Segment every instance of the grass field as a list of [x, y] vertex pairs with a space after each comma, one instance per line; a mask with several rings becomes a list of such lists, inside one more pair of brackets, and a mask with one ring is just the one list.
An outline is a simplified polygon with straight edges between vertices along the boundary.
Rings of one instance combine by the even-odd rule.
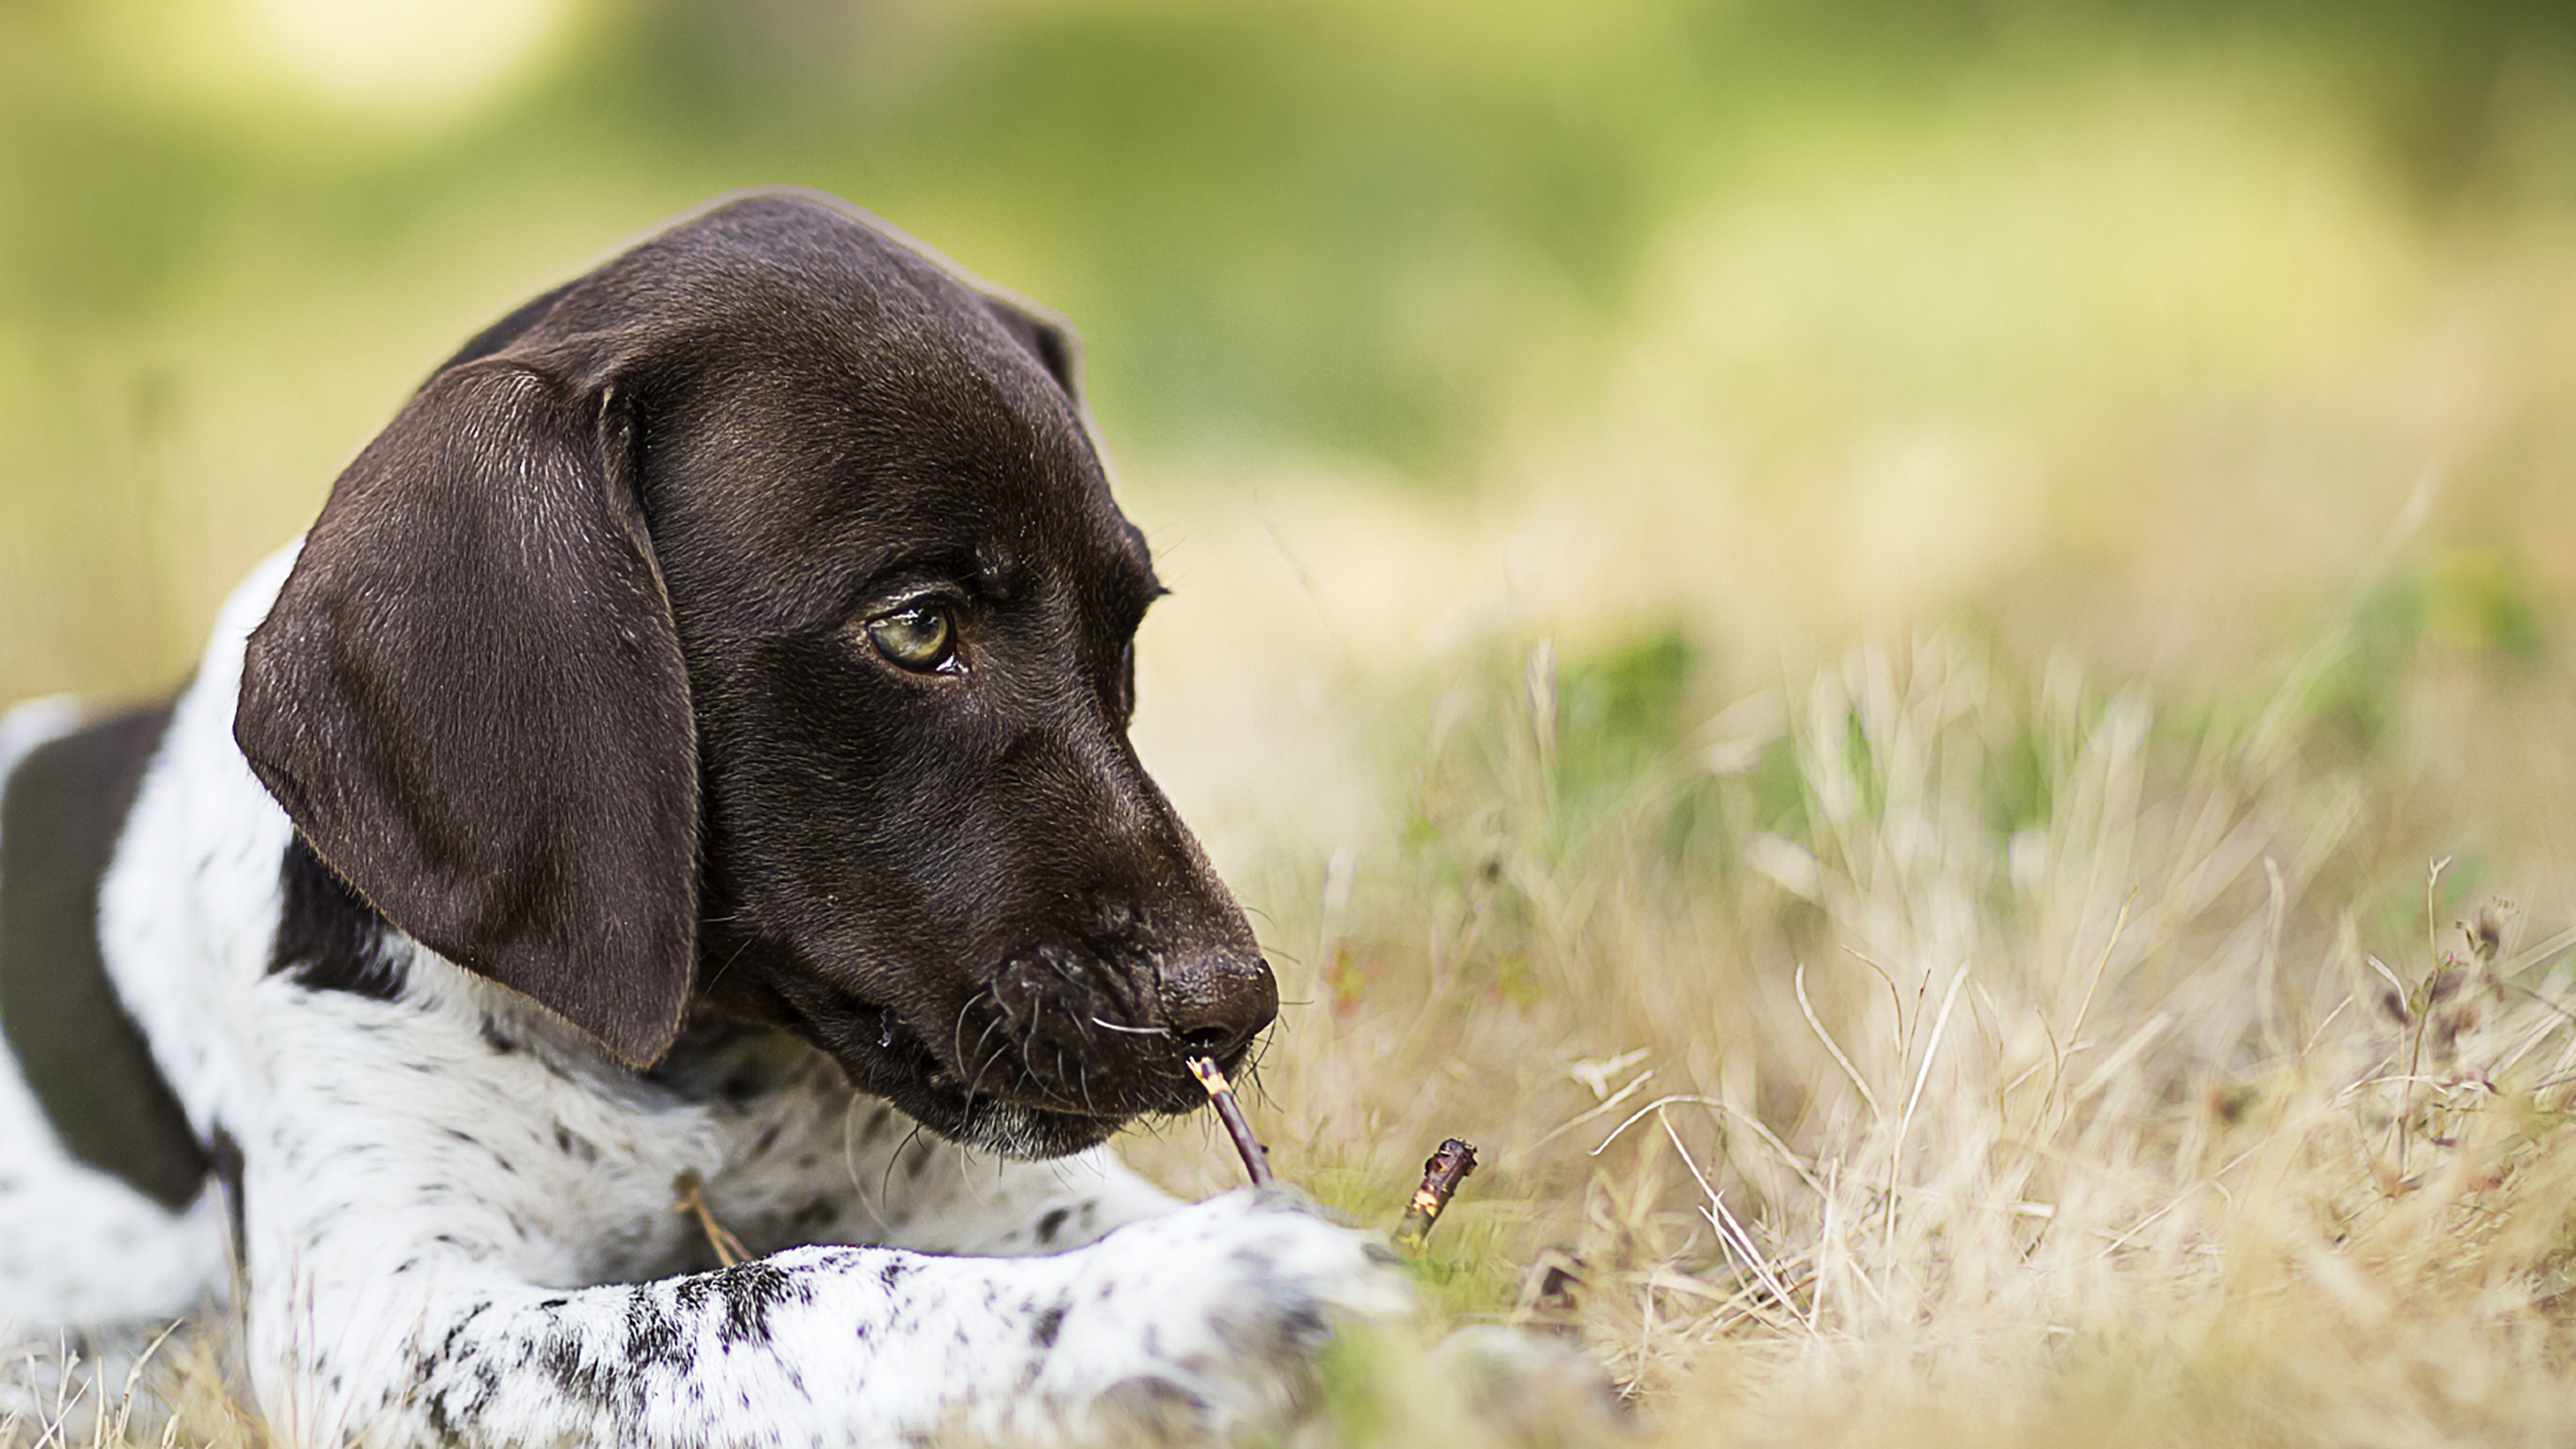
[[[1660, 122], [1664, 7], [1637, 5], [1574, 37], [1525, 17], [1469, 55], [1427, 21], [1367, 35], [1389, 89], [1354, 82], [1282, 167], [1280, 215], [1376, 124], [1415, 147], [1387, 163], [1388, 232], [1335, 212], [1281, 243], [1219, 136], [1109, 107], [1061, 135], [1034, 122], [993, 192], [951, 191], [900, 104], [834, 122], [897, 138], [882, 159], [786, 148], [742, 100], [736, 139], [621, 149], [581, 128], [582, 83], [442, 149], [416, 137], [301, 152], [241, 119], [240, 154], [281, 153], [193, 271], [105, 248], [82, 314], [0, 289], [0, 695], [139, 692], [178, 677], [221, 590], [310, 514], [333, 470], [446, 346], [658, 211], [782, 170], [843, 189], [1087, 322], [1124, 497], [1175, 585], [1141, 640], [1139, 749], [1254, 911], [1288, 1004], [1246, 1096], [1283, 1175], [1364, 1224], [1392, 1225], [1429, 1149], [1456, 1134], [1483, 1158], [1419, 1265], [1426, 1321], [1337, 1354], [1317, 1442], [1471, 1445], [1580, 1432], [1576, 1405], [1468, 1420], [1417, 1344], [1459, 1324], [1518, 1323], [1578, 1346], [1615, 1382], [1646, 1442], [1676, 1444], [2538, 1446], [2576, 1428], [2576, 199], [2576, 71], [2543, 54], [2477, 90], [2475, 163], [2428, 140], [2436, 59], [2392, 63], [2376, 123], [2281, 41], [2180, 44], [2031, 23], [1970, 58], [1836, 70], [1783, 40], [1712, 121]], [[222, 1324], [192, 1324], [164, 1344], [124, 1443], [259, 1444], [228, 1382]], [[1116, 122], [1205, 140], [1097, 194], [1028, 182]], [[1199, 1118], [1136, 1134], [1128, 1152], [1178, 1192], [1216, 1192], [1240, 1177], [1223, 1139]], [[1019, 50], [1091, 76], [1125, 8], [988, 6], [1037, 37]], [[1386, 99], [1416, 88], [1497, 128], [1491, 156]], [[1341, 412], [1308, 430], [1248, 423], [1208, 400], [1221, 391]], [[1132, 210], [1212, 218], [1120, 272]], [[31, 195], [38, 135], [0, 126], [0, 179]], [[582, 158], [577, 181], [523, 159], [521, 122]], [[48, 273], [24, 219], [0, 222], [18, 276]], [[1509, 169], [1564, 127], [1568, 179]], [[1633, 162], [1635, 194], [1585, 190], [1609, 150]], [[1513, 132], [1523, 92], [1557, 96], [1566, 115]], [[57, 103], [21, 87], [0, 121]]]

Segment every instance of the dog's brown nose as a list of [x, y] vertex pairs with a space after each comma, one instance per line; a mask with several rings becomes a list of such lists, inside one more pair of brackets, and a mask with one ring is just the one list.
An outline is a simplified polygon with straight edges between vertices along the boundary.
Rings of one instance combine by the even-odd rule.
[[1247, 1041], [1275, 1017], [1278, 1005], [1277, 983], [1265, 961], [1257, 957], [1220, 950], [1165, 963], [1160, 978], [1160, 999], [1165, 1022], [1189, 1056], [1220, 1057]]

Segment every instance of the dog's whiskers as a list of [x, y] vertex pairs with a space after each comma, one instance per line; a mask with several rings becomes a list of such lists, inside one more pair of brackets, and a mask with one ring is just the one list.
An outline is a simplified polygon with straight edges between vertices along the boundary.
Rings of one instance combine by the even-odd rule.
[[984, 1075], [997, 1058], [984, 1056], [983, 1051], [985, 1042], [989, 1040], [992, 1033], [1002, 1022], [998, 1015], [985, 1029], [979, 1037], [975, 1050], [978, 1061], [974, 1075], [967, 1089], [967, 1107], [969, 1112]]
[[1061, 954], [1052, 950], [1045, 950], [1040, 953], [1040, 959], [1066, 983], [1078, 990], [1089, 990], [1090, 986], [1071, 966]]
[[881, 1196], [890, 1191], [892, 1173], [896, 1164], [926, 1129], [917, 1120], [912, 1129], [887, 1157], [881, 1178], [879, 1192]]
[[962, 1064], [965, 1059], [962, 1040], [962, 1031], [965, 1019], [976, 1003], [984, 996], [991, 993], [991, 988], [987, 987], [971, 995], [962, 1002], [956, 1021], [952, 1028], [952, 1050]]
[[843, 1161], [856, 1202], [865, 1210], [881, 1232], [891, 1237], [894, 1230], [878, 1207], [877, 1198], [883, 1194], [883, 1184], [878, 1195], [873, 1197], [864, 1190], [858, 1163], [855, 1135], [859, 1115], [862, 1109], [862, 1099], [853, 1093], [845, 1110], [842, 1129]]
[[[1098, 1112], [1088, 1087], [1087, 1066], [1088, 1041], [1083, 1040], [1074, 1060], [1074, 1084], [1087, 1114], [1097, 1116]], [[1069, 1002], [1064, 1004], [1068, 1017], [1072, 1019], [1079, 1040], [1087, 1018]], [[1059, 1080], [1062, 1073], [1062, 1051], [1059, 1047]], [[1096, 1022], [1099, 1018], [1091, 1017], [1087, 1019]]]
[[1268, 1094], [1262, 1068], [1268, 1052], [1276, 1041], [1276, 1029], [1262, 1031], [1255, 1039], [1251, 1054], [1243, 1069], [1242, 1076], [1258, 1100], [1266, 1107], [1276, 1107], [1276, 1103]]

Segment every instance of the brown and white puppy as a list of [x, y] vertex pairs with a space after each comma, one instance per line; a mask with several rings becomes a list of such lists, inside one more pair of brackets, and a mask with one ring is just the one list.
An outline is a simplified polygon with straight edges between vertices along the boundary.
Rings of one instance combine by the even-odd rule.
[[[21, 1063], [0, 1075], [0, 1316], [35, 1326], [181, 1309], [212, 1288], [227, 1236], [239, 1252], [254, 1383], [288, 1442], [850, 1443], [903, 1440], [951, 1423], [1042, 1436], [1106, 1428], [1136, 1410], [1221, 1431], [1276, 1418], [1333, 1313], [1398, 1305], [1378, 1252], [1284, 1197], [1249, 1193], [1181, 1209], [1092, 1149], [1130, 1119], [1199, 1105], [1186, 1056], [1238, 1066], [1278, 1003], [1249, 926], [1128, 745], [1135, 628], [1159, 590], [1142, 537], [1116, 508], [1077, 398], [1071, 336], [826, 197], [769, 193], [712, 208], [518, 310], [446, 363], [340, 478], [310, 534], [243, 585], [174, 710], [82, 729], [40, 710], [0, 731], [0, 1011]], [[723, 1268], [671, 1203], [687, 1184], [762, 1258]], [[74, 1031], [103, 1047], [47, 1051]]]
[[1096, 1144], [1138, 1113], [1185, 1111], [1201, 1100], [1184, 1055], [1235, 1065], [1276, 1010], [1276, 990], [1243, 916], [1128, 745], [1134, 631], [1160, 590], [1141, 533], [1119, 513], [1077, 405], [1070, 335], [838, 213], [794, 198], [741, 202], [648, 243], [489, 331], [448, 364], [341, 478], [250, 652], [235, 737], [328, 871], [304, 870], [317, 897], [338, 877], [411, 938], [552, 1008], [639, 1068], [668, 1051], [691, 1004], [799, 1034], [927, 1127], [998, 1150], [1050, 1157]]

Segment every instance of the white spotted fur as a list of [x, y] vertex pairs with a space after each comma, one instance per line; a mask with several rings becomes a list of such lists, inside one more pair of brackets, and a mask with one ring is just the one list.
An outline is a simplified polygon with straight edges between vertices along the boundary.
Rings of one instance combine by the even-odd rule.
[[[1053, 1163], [1010, 1162], [931, 1141], [804, 1046], [773, 1040], [735, 1053], [768, 1084], [746, 1101], [691, 1095], [621, 1068], [544, 1010], [406, 941], [409, 989], [394, 1002], [305, 987], [269, 969], [291, 826], [237, 753], [230, 731], [245, 639], [269, 607], [295, 552], [266, 561], [224, 606], [205, 658], [146, 777], [101, 894], [102, 943], [112, 978], [199, 1133], [237, 1143], [245, 1165], [242, 1315], [255, 1396], [280, 1444], [895, 1444], [947, 1425], [1034, 1439], [1108, 1435], [1138, 1411], [1224, 1432], [1275, 1420], [1328, 1315], [1402, 1306], [1378, 1252], [1285, 1196], [1247, 1193], [1178, 1205], [1100, 1151]], [[114, 1318], [170, 1316], [227, 1290], [227, 1214], [218, 1188], [175, 1217], [62, 1154], [14, 1070], [0, 1059], [0, 1316], [38, 1334]], [[712, 1215], [767, 1259], [732, 1274], [663, 1276], [705, 1252], [695, 1219], [674, 1209], [683, 1173], [701, 1178]], [[12, 715], [18, 736], [59, 734], [70, 717]]]

